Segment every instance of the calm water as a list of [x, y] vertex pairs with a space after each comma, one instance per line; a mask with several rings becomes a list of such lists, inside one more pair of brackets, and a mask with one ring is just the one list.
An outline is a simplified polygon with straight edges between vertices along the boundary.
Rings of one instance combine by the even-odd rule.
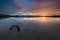
[[[0, 19], [0, 40], [5, 40], [3, 39], [9, 40], [30, 40], [28, 39], [33, 40], [60, 40], [60, 18], [56, 18], [44, 17], [37, 17], [33, 18], [12, 18]], [[13, 25], [20, 25], [21, 27], [21, 32], [18, 33], [15, 27], [12, 31], [8, 29]], [[16, 39], [14, 38], [16, 35]], [[28, 38], [25, 37], [27, 36], [28, 37]], [[32, 35], [33, 33], [33, 36], [31, 36]], [[30, 36], [28, 36], [26, 35], [28, 35]], [[19, 37], [18, 38], [18, 36], [19, 36]], [[36, 37], [35, 38], [35, 36], [36, 36]], [[19, 38], [20, 38], [21, 39], [19, 39]], [[24, 38], [26, 39], [23, 39]]]

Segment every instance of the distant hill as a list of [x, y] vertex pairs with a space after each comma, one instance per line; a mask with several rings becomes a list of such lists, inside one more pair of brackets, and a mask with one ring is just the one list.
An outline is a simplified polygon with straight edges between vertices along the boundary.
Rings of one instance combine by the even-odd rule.
[[0, 17], [5, 16], [5, 17], [10, 15], [6, 14], [0, 14]]
[[[40, 16], [32, 15], [14, 15], [4, 14], [0, 14], [0, 18], [4, 18], [15, 17], [44, 17], [44, 16]], [[60, 15], [53, 15], [51, 16], [45, 16], [46, 17], [60, 17]]]
[[7, 18], [11, 16], [7, 14], [0, 14], [0, 18]]

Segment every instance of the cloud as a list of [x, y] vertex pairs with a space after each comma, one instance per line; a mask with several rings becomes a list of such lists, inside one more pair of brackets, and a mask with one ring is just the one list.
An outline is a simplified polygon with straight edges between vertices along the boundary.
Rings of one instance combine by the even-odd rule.
[[60, 10], [60, 0], [3, 0], [4, 1], [1, 0], [0, 1], [1, 2], [2, 1], [1, 6], [0, 4], [0, 9], [1, 11], [0, 12], [11, 12], [9, 13], [18, 12], [35, 12], [40, 14], [41, 13], [46, 12], [44, 13], [53, 12], [59, 12]]

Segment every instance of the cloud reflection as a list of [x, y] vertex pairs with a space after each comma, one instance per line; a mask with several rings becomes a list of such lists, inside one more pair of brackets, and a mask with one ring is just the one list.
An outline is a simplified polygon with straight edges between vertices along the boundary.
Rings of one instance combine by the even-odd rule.
[[59, 22], [60, 20], [60, 18], [56, 18], [44, 17], [37, 17], [35, 18], [23, 18], [23, 20], [34, 21], [45, 23], [55, 22]]

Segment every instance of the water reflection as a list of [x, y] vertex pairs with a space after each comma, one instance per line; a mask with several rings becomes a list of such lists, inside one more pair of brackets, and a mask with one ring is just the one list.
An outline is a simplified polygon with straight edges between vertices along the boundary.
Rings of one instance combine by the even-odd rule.
[[[4, 39], [5, 38], [6, 39], [8, 38], [10, 40], [16, 34], [16, 36], [19, 36], [19, 38], [21, 38], [21, 40], [23, 40], [23, 38], [26, 39], [27, 38], [29, 40], [28, 37], [30, 38], [32, 37], [34, 40], [37, 38], [38, 39], [40, 40], [40, 39], [43, 40], [44, 39], [45, 40], [45, 39], [48, 39], [48, 40], [55, 40], [55, 39], [60, 39], [60, 18], [51, 18], [51, 17], [32, 17], [32, 18], [22, 18], [21, 16], [20, 18], [7, 18], [7, 19], [2, 19], [0, 20], [0, 38], [2, 34], [2, 39]], [[18, 24], [21, 25], [21, 22], [23, 27], [21, 27], [21, 32], [19, 34], [16, 32], [16, 29], [12, 31], [12, 34], [11, 31], [9, 29], [13, 24]], [[18, 40], [18, 37], [16, 38]], [[10, 36], [10, 35], [12, 35]], [[28, 36], [28, 35], [30, 35]], [[3, 37], [4, 36], [4, 38]], [[10, 33], [11, 33], [11, 34]], [[21, 34], [22, 34], [22, 35]], [[23, 37], [24, 36], [24, 37]], [[5, 37], [6, 37], [6, 38]], [[38, 37], [38, 38], [37, 37]], [[15, 38], [14, 39], [15, 39]], [[20, 39], [19, 40], [20, 40]]]
[[28, 20], [33, 21], [33, 20], [41, 22], [60, 22], [60, 18], [56, 18], [48, 17], [36, 17], [34, 18], [23, 18], [23, 20]]
[[[41, 29], [42, 30], [42, 29], [46, 31], [56, 32], [55, 31], [59, 32], [59, 28], [60, 28], [60, 18], [53, 18], [53, 17], [32, 17], [32, 18], [13, 18], [14, 20], [19, 21], [15, 23], [22, 23], [25, 29], [36, 29], [36, 28], [39, 28], [39, 30]], [[12, 18], [11, 18], [12, 19]], [[14, 22], [15, 22], [15, 21]]]

